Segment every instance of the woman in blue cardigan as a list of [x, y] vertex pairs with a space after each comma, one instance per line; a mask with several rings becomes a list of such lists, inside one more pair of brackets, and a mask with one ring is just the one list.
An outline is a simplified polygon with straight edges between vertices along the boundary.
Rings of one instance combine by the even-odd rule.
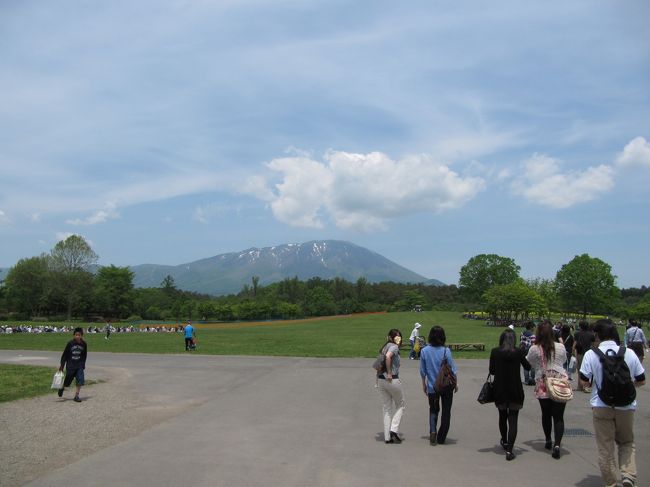
[[524, 351], [516, 346], [516, 335], [512, 329], [507, 329], [500, 335], [499, 346], [491, 350], [489, 366], [489, 371], [494, 377], [494, 386], [495, 404], [499, 412], [499, 428], [501, 435], [500, 444], [506, 452], [506, 460], [510, 461], [515, 458], [513, 451], [514, 444], [517, 434], [518, 414], [524, 403], [524, 393], [522, 385], [520, 372], [522, 365], [526, 371], [532, 367], [526, 359]]

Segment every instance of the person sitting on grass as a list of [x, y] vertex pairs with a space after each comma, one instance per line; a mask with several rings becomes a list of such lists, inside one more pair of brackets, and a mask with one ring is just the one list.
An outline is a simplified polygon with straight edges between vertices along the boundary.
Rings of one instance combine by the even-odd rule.
[[74, 379], [76, 380], [76, 392], [74, 398], [74, 402], [81, 402], [79, 395], [81, 387], [84, 385], [84, 372], [87, 353], [87, 345], [83, 338], [83, 329], [80, 327], [76, 327], [73, 332], [74, 336], [73, 340], [68, 342], [62, 354], [59, 370], [62, 372], [65, 366], [66, 372], [63, 387], [58, 390], [58, 396], [62, 398], [65, 387], [69, 387]]

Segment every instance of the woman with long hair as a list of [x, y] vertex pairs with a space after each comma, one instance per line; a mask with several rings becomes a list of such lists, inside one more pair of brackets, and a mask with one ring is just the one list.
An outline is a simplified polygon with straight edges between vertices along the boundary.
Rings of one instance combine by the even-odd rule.
[[399, 427], [405, 406], [405, 402], [401, 382], [399, 377], [400, 361], [399, 348], [402, 338], [401, 332], [397, 329], [391, 329], [388, 334], [387, 340], [380, 350], [380, 353], [385, 356], [385, 367], [383, 371], [379, 371], [377, 377], [378, 381], [377, 386], [382, 397], [383, 405], [383, 415], [384, 439], [386, 444], [399, 443], [402, 441], [399, 435]]
[[[445, 359], [457, 378], [457, 370], [450, 349], [445, 347], [446, 337], [444, 329], [439, 326], [433, 326], [428, 336], [428, 345], [421, 350], [420, 361], [420, 373], [422, 380], [423, 390], [429, 401], [429, 429], [431, 445], [444, 444], [450, 427], [451, 410], [453, 399], [453, 393], [458, 391], [457, 385], [452, 389], [440, 391], [435, 390], [436, 380]], [[442, 411], [439, 428], [437, 427], [438, 417], [441, 408], [439, 403], [442, 403]]]
[[524, 399], [524, 393], [521, 380], [521, 366], [530, 371], [531, 365], [526, 359], [524, 350], [516, 346], [516, 335], [514, 331], [508, 328], [501, 334], [498, 347], [493, 348], [490, 356], [489, 371], [494, 377], [494, 386], [495, 404], [499, 413], [499, 428], [501, 436], [500, 444], [506, 452], [506, 460], [510, 461], [515, 458], [513, 450], [517, 434], [518, 418], [519, 410], [523, 407]]
[[[531, 347], [526, 358], [536, 371], [536, 381], [535, 394], [539, 401], [542, 415], [542, 426], [545, 437], [545, 448], [552, 451], [553, 458], [559, 459], [561, 454], [560, 448], [564, 430], [564, 421], [563, 417], [566, 403], [555, 402], [551, 400], [546, 389], [543, 378], [544, 374], [548, 370], [558, 374], [565, 374], [564, 367], [566, 360], [566, 351], [563, 344], [556, 342], [552, 325], [546, 321], [539, 324], [536, 333], [536, 344]], [[555, 433], [552, 441], [551, 432]]]

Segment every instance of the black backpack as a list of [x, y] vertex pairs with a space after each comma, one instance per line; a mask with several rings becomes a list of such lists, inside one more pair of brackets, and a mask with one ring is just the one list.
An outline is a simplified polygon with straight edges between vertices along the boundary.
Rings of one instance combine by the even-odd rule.
[[598, 388], [598, 395], [603, 402], [609, 406], [616, 407], [628, 406], [636, 399], [636, 390], [627, 364], [624, 359], [626, 348], [622, 345], [617, 353], [610, 349], [605, 354], [597, 347], [593, 347], [594, 352], [599, 356], [602, 367], [602, 381]]

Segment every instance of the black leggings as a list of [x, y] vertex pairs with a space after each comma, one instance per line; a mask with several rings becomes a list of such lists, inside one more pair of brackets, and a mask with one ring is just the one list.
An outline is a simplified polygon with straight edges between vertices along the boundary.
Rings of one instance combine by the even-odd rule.
[[502, 440], [507, 443], [506, 447], [506, 451], [512, 452], [517, 435], [518, 415], [520, 410], [510, 409], [499, 409], [499, 428]]
[[554, 431], [554, 442], [555, 446], [560, 446], [564, 431], [564, 421], [563, 417], [566, 404], [553, 401], [550, 399], [539, 399], [539, 401], [542, 413], [542, 425], [546, 442], [551, 441], [551, 432]]

